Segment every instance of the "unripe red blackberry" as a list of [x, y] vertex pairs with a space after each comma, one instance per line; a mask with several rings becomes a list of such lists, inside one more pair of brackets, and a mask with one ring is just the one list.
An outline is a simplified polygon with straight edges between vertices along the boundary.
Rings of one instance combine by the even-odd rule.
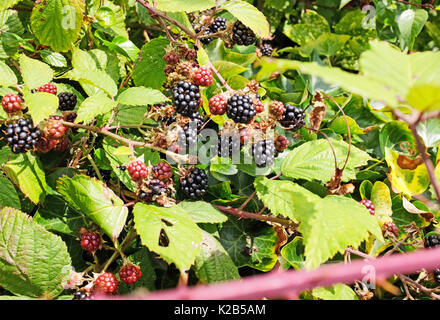
[[58, 140], [57, 141], [55, 148], [54, 146], [54, 151], [59, 152], [65, 152], [67, 148], [68, 148], [70, 144], [70, 140], [65, 136]]
[[61, 111], [65, 111], [72, 110], [74, 109], [77, 103], [77, 98], [76, 94], [67, 92], [63, 92], [58, 95], [59, 103], [59, 108]]
[[440, 246], [440, 237], [437, 235], [430, 235], [424, 238], [424, 247], [427, 248], [431, 248], [435, 247]]
[[195, 85], [208, 87], [208, 86], [212, 84], [213, 80], [213, 74], [210, 68], [206, 67], [199, 67], [193, 74], [192, 78]]
[[129, 163], [127, 168], [128, 172], [134, 182], [140, 182], [148, 176], [148, 170], [144, 162], [140, 161], [141, 160], [136, 160]]
[[257, 166], [258, 167], [263, 168], [261, 167], [269, 166], [273, 165], [276, 151], [275, 146], [273, 140], [261, 140], [251, 146], [250, 153], [252, 155]]
[[5, 95], [2, 99], [1, 103], [3, 108], [6, 113], [12, 114], [17, 112], [21, 110], [22, 104], [22, 100], [20, 96], [16, 94], [10, 93]]
[[372, 202], [372, 201], [365, 199], [361, 200], [360, 203], [366, 207], [369, 211], [371, 215], [374, 215], [375, 213], [375, 207], [373, 203]]
[[181, 180], [181, 187], [184, 193], [189, 197], [193, 199], [199, 198], [205, 194], [208, 186], [208, 180], [206, 172], [202, 169], [196, 168], [186, 177]]
[[285, 111], [281, 120], [280, 121], [281, 124], [286, 127], [290, 130], [294, 130], [294, 131], [299, 129], [305, 125], [305, 112], [301, 108], [294, 106], [290, 104], [286, 104], [285, 107]]
[[226, 108], [228, 100], [226, 97], [221, 94], [217, 94], [219, 95], [214, 96], [209, 99], [209, 103], [210, 113], [213, 115], [222, 115], [226, 112]]
[[197, 51], [193, 49], [188, 49], [186, 53], [184, 55], [186, 59], [192, 61], [190, 60], [194, 60], [197, 56]]
[[86, 231], [81, 234], [80, 240], [80, 244], [83, 249], [88, 251], [92, 253], [94, 253], [102, 247], [102, 239], [99, 233], [95, 232]]
[[165, 181], [171, 178], [172, 176], [172, 170], [171, 166], [167, 163], [163, 162], [157, 164], [152, 167], [152, 172], [154, 177], [163, 181]]
[[121, 281], [122, 281], [128, 284], [132, 284], [138, 281], [139, 279], [142, 275], [142, 273], [139, 267], [134, 265], [125, 265], [120, 269], [119, 274]]
[[256, 41], [255, 33], [249, 28], [246, 27], [242, 22], [238, 21], [237, 20], [234, 24], [233, 29], [233, 35], [232, 39], [235, 44], [248, 46], [252, 44]]
[[248, 128], [243, 128], [239, 130], [240, 142], [240, 143], [244, 145], [245, 144], [248, 142], [251, 136], [251, 130]]
[[226, 112], [229, 118], [233, 120], [234, 122], [247, 124], [252, 121], [257, 112], [253, 103], [252, 99], [247, 95], [234, 94], [231, 98], [228, 99]]
[[54, 84], [50, 83], [48, 83], [44, 85], [40, 87], [39, 87], [37, 91], [40, 92], [45, 92], [50, 93], [56, 95], [57, 95], [57, 88]]
[[64, 118], [60, 116], [51, 116], [48, 121], [43, 131], [44, 131], [45, 136], [49, 139], [53, 139], [58, 140], [62, 138], [65, 134], [68, 129], [68, 127], [67, 127], [60, 122], [65, 120], [64, 119]]
[[[164, 71], [167, 76], [168, 76], [175, 71], [175, 66], [171, 65], [167, 65], [164, 67]], [[170, 81], [171, 84], [174, 81]]]
[[261, 49], [261, 54], [264, 56], [271, 56], [273, 52], [273, 49], [271, 45], [266, 43], [266, 44], [263, 45]]
[[199, 87], [189, 82], [180, 81], [177, 85], [173, 90], [173, 99], [177, 112], [185, 116], [190, 116], [197, 111], [200, 106], [202, 102]]
[[280, 152], [284, 151], [288, 147], [290, 143], [287, 137], [283, 136], [284, 135], [279, 135], [275, 141], [275, 149]]
[[96, 290], [101, 291], [108, 294], [114, 293], [117, 291], [119, 282], [113, 274], [109, 272], [107, 272], [102, 274], [95, 280], [94, 285]]
[[398, 237], [399, 235], [399, 230], [395, 223], [391, 221], [387, 221], [389, 222], [385, 222], [382, 227], [382, 231], [384, 235], [384, 236], [391, 235]]
[[256, 113], [260, 113], [264, 111], [265, 110], [264, 105], [260, 99], [260, 97], [258, 94], [257, 97], [253, 99], [254, 106], [256, 111], [258, 112]]
[[281, 101], [277, 101], [275, 100], [269, 103], [269, 112], [273, 115], [275, 119], [280, 120], [281, 120], [285, 111], [285, 109], [284, 105]]
[[39, 139], [37, 147], [37, 151], [42, 153], [46, 153], [57, 147], [58, 141], [58, 140], [53, 139], [49, 139], [44, 136]]
[[167, 64], [171, 65], [175, 65], [175, 64], [179, 63], [179, 55], [175, 52], [170, 52], [172, 51], [165, 53], [164, 57], [163, 57]]
[[41, 136], [41, 132], [37, 127], [33, 127], [33, 123], [31, 119], [26, 119], [20, 118], [16, 122], [9, 124], [6, 128], [2, 130], [2, 137], [11, 148], [14, 153], [19, 153], [26, 152], [31, 150], [35, 151], [39, 140]]
[[193, 71], [195, 71], [193, 63], [188, 61], [187, 61], [179, 63], [176, 67], [176, 73], [180, 75], [180, 76], [189, 77], [190, 77]]

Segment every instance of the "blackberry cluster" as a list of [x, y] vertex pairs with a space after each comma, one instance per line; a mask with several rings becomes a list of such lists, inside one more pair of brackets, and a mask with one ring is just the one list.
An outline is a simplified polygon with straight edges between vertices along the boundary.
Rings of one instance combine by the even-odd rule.
[[206, 172], [203, 169], [195, 168], [190, 174], [189, 176], [181, 180], [181, 185], [182, 189], [187, 196], [193, 199], [199, 198], [205, 193], [208, 186], [208, 180]]
[[[225, 30], [227, 26], [226, 25], [227, 19], [223, 18], [217, 17], [211, 25], [205, 29], [204, 34], [205, 35], [209, 35], [221, 31]], [[208, 44], [214, 40], [214, 38], [212, 37], [209, 37], [205, 38], [201, 38], [200, 41], [204, 44]], [[195, 30], [197, 33], [201, 31], [201, 27]]]
[[183, 81], [179, 81], [175, 88], [173, 90], [173, 99], [177, 112], [185, 116], [189, 117], [195, 113], [198, 109], [201, 104], [201, 96], [200, 92], [199, 87], [195, 85], [190, 82]]
[[[203, 37], [205, 38], [200, 38], [200, 40], [202, 43], [203, 44], [208, 44], [214, 40], [214, 38], [212, 37]], [[204, 32], [204, 35], [208, 36], [209, 35], [213, 33], [214, 33], [211, 29], [210, 27], [207, 27]], [[198, 28], [195, 30], [198, 34], [201, 30], [201, 28]]]
[[266, 166], [270, 166], [274, 163], [274, 159], [276, 155], [276, 151], [274, 143], [272, 140], [262, 140], [252, 145], [251, 151], [251, 155], [252, 155], [257, 166], [261, 168]]
[[256, 40], [255, 34], [251, 29], [246, 27], [242, 22], [238, 21], [234, 23], [233, 30], [233, 41], [235, 44], [247, 46], [252, 45]]
[[152, 172], [155, 178], [165, 181], [171, 178], [172, 176], [172, 170], [171, 166], [167, 163], [163, 162], [157, 164], [152, 167]]
[[432, 248], [440, 245], [440, 237], [437, 235], [430, 235], [424, 238], [424, 247], [427, 248]]
[[375, 207], [371, 200], [363, 199], [365, 200], [361, 200], [360, 203], [366, 207], [369, 211], [371, 215], [374, 215], [375, 213]]
[[76, 291], [73, 295], [73, 300], [90, 300], [89, 296], [84, 291], [80, 290]]
[[264, 44], [261, 49], [261, 54], [264, 56], [271, 56], [273, 52], [273, 49], [271, 45], [269, 44]]
[[236, 152], [240, 152], [240, 139], [238, 135], [237, 136], [231, 135], [220, 135], [218, 139], [218, 156], [221, 157], [227, 158], [228, 157], [232, 157], [233, 153]]
[[281, 120], [280, 121], [281, 124], [289, 129], [294, 130], [298, 130], [305, 125], [305, 111], [300, 108], [290, 104], [286, 104], [285, 107], [285, 111]]
[[231, 98], [228, 99], [226, 110], [228, 117], [235, 122], [247, 124], [251, 122], [257, 112], [254, 105], [252, 98], [247, 95], [234, 94]]
[[59, 103], [59, 108], [61, 111], [65, 111], [72, 110], [74, 109], [77, 103], [77, 98], [76, 94], [67, 92], [63, 92], [58, 95]]
[[4, 131], [3, 129], [3, 133], [7, 143], [11, 148], [14, 153], [18, 153], [25, 152], [36, 149], [39, 140], [41, 136], [41, 132], [38, 128], [34, 127], [31, 119], [21, 119], [8, 125]]

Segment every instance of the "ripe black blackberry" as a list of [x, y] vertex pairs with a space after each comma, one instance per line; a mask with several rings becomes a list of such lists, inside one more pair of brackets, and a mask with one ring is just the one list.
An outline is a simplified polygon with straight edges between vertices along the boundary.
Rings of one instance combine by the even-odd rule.
[[266, 166], [270, 166], [274, 163], [274, 159], [276, 155], [276, 153], [275, 146], [273, 140], [262, 140], [252, 145], [250, 152], [253, 157], [255, 162], [257, 166], [261, 168]]
[[235, 44], [247, 46], [252, 45], [256, 40], [255, 34], [251, 29], [246, 27], [244, 24], [239, 21], [236, 21], [233, 27], [233, 41]]
[[240, 137], [237, 135], [229, 135], [225, 134], [227, 135], [220, 135], [218, 138], [218, 156], [226, 158], [231, 157], [236, 153], [241, 151], [240, 150], [241, 145], [240, 142]]
[[440, 245], [440, 237], [437, 235], [430, 235], [424, 238], [424, 247], [427, 248], [432, 248]]
[[254, 105], [252, 98], [247, 95], [234, 94], [231, 98], [228, 99], [226, 110], [228, 117], [235, 122], [247, 124], [251, 122], [257, 112]]
[[195, 123], [198, 132], [201, 129], [204, 123], [204, 119], [202, 115], [198, 112], [194, 112], [189, 118], [191, 119], [191, 121]]
[[167, 188], [166, 184], [162, 181], [158, 179], [153, 179], [149, 182], [148, 187], [151, 191], [154, 194], [159, 195], [167, 192]]
[[273, 49], [271, 45], [266, 43], [267, 44], [264, 44], [261, 48], [261, 54], [264, 56], [271, 56], [273, 52]]
[[203, 169], [195, 168], [188, 177], [181, 179], [181, 185], [182, 189], [187, 196], [193, 199], [199, 198], [205, 193], [208, 186], [208, 180], [206, 172]]
[[[200, 38], [201, 43], [206, 45], [213, 41], [215, 39], [212, 37], [202, 37], [204, 38]], [[215, 33], [210, 27], [207, 27], [203, 33], [206, 36], [211, 35], [209, 34]], [[198, 28], [195, 30], [198, 34], [201, 30], [201, 28]]]
[[72, 110], [74, 109], [77, 103], [77, 98], [76, 94], [67, 92], [63, 92], [58, 95], [59, 103], [59, 108], [61, 111], [65, 111]]
[[434, 280], [439, 283], [440, 283], [440, 270], [439, 268], [434, 270], [433, 271]]
[[226, 25], [227, 19], [219, 17], [218, 17], [216, 18], [215, 18], [213, 23], [210, 27], [213, 33], [215, 33], [221, 31], [226, 30]]
[[15, 122], [8, 125], [3, 131], [3, 137], [11, 148], [14, 153], [26, 152], [31, 150], [35, 151], [39, 140], [41, 136], [41, 132], [37, 127], [33, 127], [33, 123], [31, 119], [25, 119], [21, 118]]
[[305, 125], [305, 111], [300, 108], [290, 104], [285, 104], [285, 111], [281, 120], [280, 121], [281, 124], [291, 130], [298, 130]]
[[83, 291], [81, 290], [76, 291], [73, 295], [73, 300], [90, 300], [89, 296]]
[[197, 144], [197, 129], [193, 126], [186, 125], [183, 129], [181, 128], [178, 133], [178, 140], [177, 142], [179, 149], [184, 150], [184, 154], [188, 154], [194, 149], [195, 151]]
[[175, 88], [173, 90], [173, 99], [177, 112], [185, 116], [191, 117], [198, 109], [202, 102], [199, 87], [195, 85], [190, 82], [183, 81], [179, 81]]

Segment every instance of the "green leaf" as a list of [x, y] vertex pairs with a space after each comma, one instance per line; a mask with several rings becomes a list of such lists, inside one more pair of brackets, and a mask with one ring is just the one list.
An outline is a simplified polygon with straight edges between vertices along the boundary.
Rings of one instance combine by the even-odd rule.
[[83, 122], [86, 124], [90, 122], [95, 119], [97, 115], [105, 114], [111, 111], [116, 107], [117, 103], [103, 94], [99, 94], [86, 98], [78, 108], [77, 113], [77, 117], [75, 121], [77, 123]]
[[13, 86], [17, 84], [17, 78], [13, 71], [4, 62], [0, 61], [0, 86], [5, 86], [5, 87], [9, 86]]
[[387, 175], [395, 192], [402, 192], [406, 195], [412, 196], [420, 194], [427, 190], [429, 186], [430, 182], [428, 172], [424, 164], [423, 163], [417, 166], [414, 170], [401, 168], [398, 163], [399, 154], [391, 149], [385, 147], [385, 158], [391, 172]]
[[312, 292], [312, 295], [322, 300], [358, 300], [358, 298], [355, 292], [348, 286], [344, 284], [336, 284], [331, 287], [327, 288], [321, 287], [314, 288]]
[[[419, 214], [407, 211], [404, 206], [403, 202], [405, 201], [409, 202], [408, 200], [404, 199], [404, 197], [400, 195], [397, 195], [392, 198], [392, 212], [393, 210], [392, 220], [400, 230], [404, 231], [404, 227], [409, 225], [414, 222], [419, 228], [425, 228], [430, 225], [430, 221], [424, 218]], [[420, 208], [424, 205], [420, 202], [416, 201], [410, 204], [414, 206], [417, 205], [418, 208]], [[424, 209], [428, 212], [430, 211], [428, 210]]]
[[24, 31], [25, 31], [20, 19], [17, 11], [13, 10], [3, 10], [5, 11], [0, 11], [0, 29], [1, 33], [3, 33], [7, 32], [19, 35], [23, 35]]
[[[333, 130], [334, 132], [344, 134], [348, 134], [347, 125], [347, 124], [346, 120], [344, 116], [340, 116], [333, 120], [329, 126], [329, 128]], [[349, 126], [351, 135], [352, 134], [362, 134], [364, 133], [364, 129], [363, 129], [357, 124], [355, 120], [348, 116], [347, 115], [347, 119]]]
[[98, 180], [90, 178], [84, 175], [77, 175], [71, 178], [67, 177], [63, 177], [58, 180], [57, 187], [57, 191], [64, 197], [67, 202], [77, 210], [88, 216], [92, 220], [114, 241], [117, 239], [125, 224], [128, 214], [128, 208], [124, 207], [124, 203], [120, 198], [116, 196], [114, 192]]
[[221, 282], [231, 280], [240, 279], [238, 269], [226, 251], [214, 236], [202, 230], [202, 239], [200, 252], [195, 262], [194, 268], [197, 278], [203, 283], [210, 283]]
[[24, 83], [27, 86], [32, 90], [52, 81], [54, 74], [52, 69], [46, 64], [38, 60], [34, 59], [28, 57], [21, 53], [19, 60], [21, 71]]
[[[326, 139], [321, 139], [313, 141], [309, 141], [294, 149], [289, 153], [283, 162], [281, 168], [283, 174], [290, 178], [310, 180], [317, 179], [326, 182], [330, 181], [334, 173], [335, 168], [334, 163], [334, 159], [331, 147]], [[343, 174], [343, 181], [348, 181], [356, 178], [355, 168], [367, 164], [367, 161], [371, 159], [367, 153], [353, 146], [352, 145], [348, 162]], [[348, 153], [348, 144], [342, 141], [330, 139], [335, 150], [338, 166], [340, 169], [343, 165]]]
[[189, 2], [185, 0], [157, 0], [155, 3], [158, 9], [162, 11], [176, 12], [180, 11], [189, 12], [206, 10], [215, 6], [215, 0], [194, 0]]
[[14, 184], [18, 186], [23, 193], [35, 204], [44, 200], [46, 187], [47, 187], [44, 173], [42, 165], [39, 159], [29, 152], [25, 153], [13, 154], [10, 159], [3, 168], [5, 172]]
[[35, 222], [36, 222], [43, 226], [47, 230], [65, 234], [77, 238], [79, 229], [86, 224], [85, 218], [75, 210], [67, 205], [68, 204], [59, 197], [50, 195], [47, 199], [45, 206], [39, 207], [33, 218]]
[[59, 295], [63, 290], [62, 285], [67, 283], [69, 279], [71, 268], [71, 260], [65, 244], [60, 237], [50, 233], [33, 221], [30, 217], [18, 210], [10, 208], [3, 208], [0, 212], [0, 284], [7, 290], [16, 295], [22, 295], [32, 297], [39, 297], [48, 299], [52, 299]]
[[0, 3], [0, 10], [4, 10], [12, 7], [19, 2], [23, 0], [2, 0]]
[[266, 224], [259, 221], [243, 219], [239, 220], [231, 216], [228, 222], [224, 223], [219, 233], [219, 240], [230, 256], [238, 268], [245, 266], [251, 267], [261, 271], [271, 271], [277, 260], [277, 256], [275, 252], [275, 247], [278, 239], [273, 228]]
[[431, 147], [435, 147], [440, 140], [440, 119], [436, 118], [431, 118], [426, 121], [422, 122], [420, 122], [417, 126], [417, 131], [418, 135], [422, 138], [424, 142], [426, 147], [431, 148]]
[[268, 22], [266, 18], [263, 13], [259, 11], [256, 7], [245, 1], [237, 0], [231, 0], [226, 2], [223, 6], [223, 8], [231, 13], [235, 17], [239, 20], [246, 26], [256, 33], [255, 34], [262, 38], [268, 38], [270, 35], [270, 27]]
[[164, 70], [166, 63], [163, 57], [166, 52], [165, 48], [169, 45], [169, 41], [165, 38], [155, 38], [144, 45], [141, 50], [140, 57], [140, 61], [138, 61], [133, 72], [133, 79], [136, 86], [140, 86], [149, 87], [155, 89], [160, 89], [166, 80], [166, 76]]
[[281, 256], [294, 268], [298, 270], [304, 268], [304, 264], [305, 260], [304, 253], [305, 248], [302, 237], [297, 236], [291, 241], [281, 249]]
[[434, 85], [428, 84], [424, 84], [426, 85], [422, 85], [411, 87], [407, 95], [406, 99], [411, 106], [419, 110], [424, 111], [436, 110], [440, 109], [440, 84]]
[[41, 44], [50, 46], [53, 50], [60, 51], [68, 51], [76, 40], [80, 33], [85, 5], [84, 0], [48, 0], [45, 2], [40, 2], [36, 3], [32, 11], [31, 20], [31, 27], [34, 34]]
[[218, 60], [213, 62], [214, 67], [216, 68], [223, 77], [227, 79], [228, 78], [242, 73], [247, 70], [247, 68], [231, 62], [222, 60]]
[[41, 50], [40, 53], [42, 60], [52, 66], [61, 68], [66, 67], [67, 67], [67, 61], [66, 59], [61, 53], [55, 52], [48, 50]]
[[301, 23], [295, 24], [285, 23], [283, 33], [293, 41], [297, 43], [302, 46], [305, 45], [312, 40], [316, 39], [320, 36], [325, 33], [330, 33], [330, 28], [328, 23], [325, 18], [314, 11], [310, 10], [306, 10], [304, 15], [301, 18]]
[[399, 37], [401, 41], [401, 48], [403, 49], [407, 47], [412, 50], [416, 36], [420, 33], [423, 27], [428, 19], [428, 12], [423, 9], [407, 9], [398, 16], [396, 20], [400, 33]]
[[200, 251], [200, 247], [202, 239], [201, 229], [197, 226], [184, 210], [176, 206], [168, 208], [137, 203], [133, 210], [135, 226], [143, 244], [150, 250], [160, 255], [160, 257], [169, 263], [174, 263], [179, 270], [184, 271], [189, 269], [194, 262]]
[[16, 190], [12, 183], [6, 177], [2, 176], [0, 176], [0, 207], [10, 207], [18, 209], [21, 209], [21, 206], [19, 198]]
[[379, 138], [380, 147], [383, 155], [385, 152], [385, 148], [389, 148], [404, 154], [408, 155], [413, 154], [416, 149], [416, 144], [415, 139], [413, 135], [406, 122], [402, 121], [390, 121], [384, 125], [380, 133]]
[[29, 113], [31, 114], [34, 125], [38, 125], [42, 121], [48, 118], [55, 113], [58, 107], [59, 103], [58, 97], [50, 93], [44, 92], [40, 92], [32, 93], [26, 89], [24, 92], [24, 97], [26, 104], [29, 109]]
[[225, 215], [208, 203], [203, 201], [199, 201], [191, 202], [187, 201], [183, 201], [178, 204], [178, 206], [185, 210], [190, 217], [197, 223], [221, 223], [226, 221], [229, 219]]
[[149, 88], [141, 87], [132, 87], [122, 92], [117, 98], [117, 100], [120, 104], [136, 106], [141, 106], [158, 104], [169, 99], [163, 95], [160, 91]]
[[[115, 82], [105, 71], [99, 70], [87, 70], [73, 69], [66, 75], [73, 80], [78, 81], [82, 84], [90, 85], [98, 88], [102, 90], [110, 96], [112, 97], [116, 96], [118, 90]], [[91, 95], [99, 93], [99, 91], [95, 91], [88, 95]]]

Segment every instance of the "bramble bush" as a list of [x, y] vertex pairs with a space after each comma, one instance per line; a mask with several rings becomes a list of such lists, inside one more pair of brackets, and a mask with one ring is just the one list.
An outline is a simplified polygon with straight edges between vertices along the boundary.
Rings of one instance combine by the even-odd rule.
[[[273, 0], [269, 1], [219, 0], [1, 0], [0, 5], [0, 167], [0, 299], [38, 299], [87, 300], [128, 296], [142, 289], [152, 293], [179, 287], [193, 288], [241, 279], [244, 289], [248, 280], [278, 270], [280, 275], [318, 269], [328, 264], [348, 264], [359, 257], [380, 261], [388, 257], [439, 246], [440, 153], [438, 147], [440, 140], [440, 20], [436, 0], [366, 0]], [[332, 287], [307, 287], [291, 296], [279, 295], [270, 298], [329, 299], [439, 299], [440, 269], [419, 269], [403, 275], [397, 266], [387, 285], [372, 286], [359, 278], [330, 281]]]

